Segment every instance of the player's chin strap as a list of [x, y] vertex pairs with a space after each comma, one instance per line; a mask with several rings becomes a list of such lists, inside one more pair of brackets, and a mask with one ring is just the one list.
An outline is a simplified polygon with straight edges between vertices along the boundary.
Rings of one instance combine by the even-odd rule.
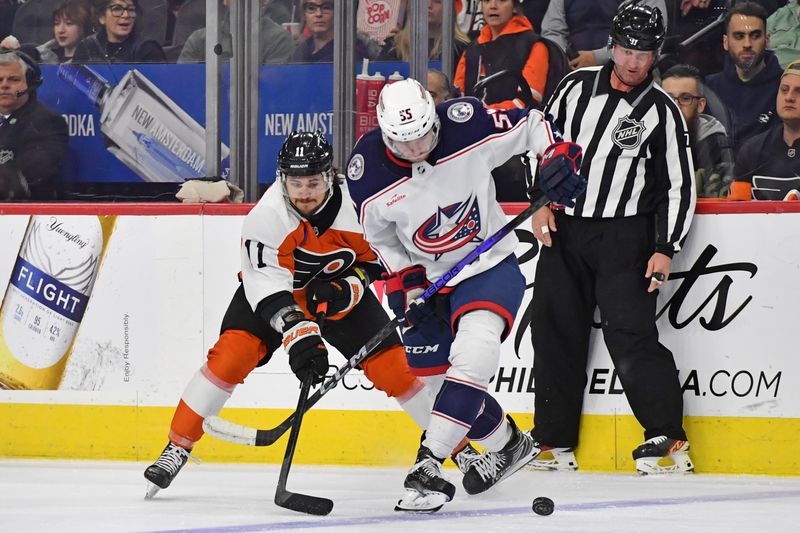
[[[216, 416], [208, 416], [203, 423], [203, 428], [206, 433], [219, 439], [234, 443], [255, 446], [269, 446], [276, 442], [291, 426], [299, 411], [301, 415], [316, 404], [323, 396], [337, 385], [347, 373], [362, 362], [404, 321], [404, 317], [392, 319], [384, 326], [354, 355], [316, 390], [307, 400], [302, 409], [298, 409], [277, 426], [271, 429], [258, 429], [238, 424]], [[533, 203], [474, 249], [439, 279], [426, 289], [420, 298], [423, 302], [429, 299], [465, 268], [526, 220], [536, 211], [551, 201], [546, 195]]]

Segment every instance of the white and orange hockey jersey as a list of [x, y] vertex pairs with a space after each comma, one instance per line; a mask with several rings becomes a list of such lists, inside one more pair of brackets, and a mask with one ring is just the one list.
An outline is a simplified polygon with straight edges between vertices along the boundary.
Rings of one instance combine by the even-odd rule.
[[242, 269], [241, 275], [247, 300], [254, 311], [264, 299], [283, 291], [293, 293], [296, 303], [311, 317], [306, 306], [306, 288], [313, 279], [336, 279], [356, 263], [372, 263], [378, 265], [376, 256], [365, 240], [345, 184], [334, 184], [334, 195], [329, 201], [340, 204], [332, 224], [318, 236], [314, 224], [301, 216], [287, 204], [280, 185], [276, 184], [270, 187], [246, 217], [243, 224], [241, 253]]

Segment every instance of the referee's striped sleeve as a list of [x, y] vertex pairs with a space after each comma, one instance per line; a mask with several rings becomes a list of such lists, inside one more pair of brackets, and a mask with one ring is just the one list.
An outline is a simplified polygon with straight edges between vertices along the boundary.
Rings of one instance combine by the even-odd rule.
[[666, 194], [660, 200], [656, 208], [658, 220], [656, 250], [670, 254], [680, 250], [681, 245], [689, 230], [696, 206], [696, 192], [694, 176], [694, 168], [686, 123], [679, 109], [669, 96], [665, 94], [665, 105], [659, 107], [664, 125], [664, 153], [658, 168], [667, 188]]

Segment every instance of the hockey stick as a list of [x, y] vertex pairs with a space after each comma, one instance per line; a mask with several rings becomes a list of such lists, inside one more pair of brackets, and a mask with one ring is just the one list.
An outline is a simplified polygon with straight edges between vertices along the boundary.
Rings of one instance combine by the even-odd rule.
[[[330, 513], [334, 504], [332, 500], [305, 494], [290, 492], [286, 488], [289, 472], [299, 436], [300, 427], [305, 413], [309, 390], [313, 381], [313, 374], [309, 373], [303, 381], [296, 409], [297, 415], [293, 419], [289, 436], [279, 476], [274, 499], [275, 504], [294, 511], [323, 516]], [[319, 314], [316, 318], [321, 332], [324, 323], [327, 301], [319, 305]]]
[[[273, 444], [291, 427], [294, 417], [305, 412], [297, 410], [277, 426], [271, 429], [258, 429], [238, 424], [216, 416], [207, 417], [203, 424], [204, 431], [213, 437], [230, 442], [254, 446], [268, 446]], [[551, 201], [545, 195], [529, 206], [473, 250], [427, 289], [420, 298], [424, 301], [428, 300], [461, 271], [526, 220], [536, 211]], [[403, 319], [393, 318], [384, 326], [354, 355], [310, 396], [303, 409], [307, 410], [314, 406], [323, 396], [337, 385], [349, 371], [356, 367], [370, 355], [372, 351], [402, 323]]]
[[303, 381], [296, 409], [297, 416], [293, 416], [288, 442], [279, 476], [274, 499], [275, 504], [281, 507], [295, 511], [309, 514], [323, 516], [330, 513], [334, 504], [332, 500], [320, 497], [288, 491], [286, 487], [289, 472], [299, 435], [300, 428], [307, 402], [313, 376], [309, 374]]

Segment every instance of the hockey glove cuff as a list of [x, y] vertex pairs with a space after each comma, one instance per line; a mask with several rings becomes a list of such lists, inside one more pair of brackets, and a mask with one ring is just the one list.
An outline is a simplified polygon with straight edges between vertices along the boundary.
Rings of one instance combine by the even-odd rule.
[[320, 334], [320, 327], [315, 323], [306, 319], [297, 321], [288, 321], [283, 332], [283, 347], [289, 357], [289, 363], [292, 371], [301, 382], [309, 373], [313, 376], [312, 385], [323, 381], [328, 369], [328, 353]]

